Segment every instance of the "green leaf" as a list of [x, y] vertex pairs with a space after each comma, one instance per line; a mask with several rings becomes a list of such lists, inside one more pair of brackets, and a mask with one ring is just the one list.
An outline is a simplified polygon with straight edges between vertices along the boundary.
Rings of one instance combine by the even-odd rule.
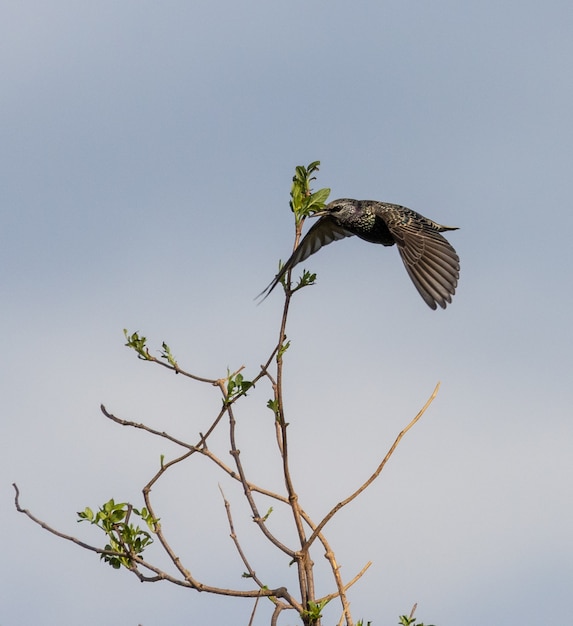
[[225, 405], [229, 404], [242, 395], [247, 395], [247, 391], [254, 386], [253, 382], [244, 379], [242, 374], [238, 373], [234, 376], [230, 376], [228, 369], [227, 392], [226, 397], [224, 400]]
[[319, 603], [311, 601], [308, 601], [307, 606], [308, 604], [308, 609], [303, 613], [312, 620], [319, 620], [322, 616], [322, 611], [327, 604], [328, 604], [329, 600], [323, 600]]
[[322, 209], [331, 192], [330, 188], [322, 188], [316, 192], [311, 195], [308, 199], [308, 207], [316, 206], [318, 210]]
[[79, 522], [84, 521], [88, 521], [93, 522], [94, 518], [94, 514], [91, 508], [87, 507], [86, 507], [83, 512], [77, 512], [78, 517], [81, 518], [77, 521]]
[[273, 507], [271, 506], [263, 517], [263, 521], [267, 521], [273, 511]]
[[169, 347], [164, 341], [162, 344], [162, 349], [161, 358], [167, 360], [169, 364], [173, 367], [177, 369], [178, 365], [174, 357], [173, 356]]
[[278, 415], [278, 411], [279, 407], [278, 404], [278, 400], [274, 399], [269, 399], [266, 406], [274, 413], [275, 417]]
[[[285, 342], [280, 346], [280, 347], [277, 354], [277, 358], [282, 358], [282, 357], [286, 351], [287, 351], [291, 344], [290, 340], [289, 340]], [[278, 405], [277, 408], [278, 410]]]
[[127, 340], [126, 346], [136, 351], [138, 355], [138, 358], [145, 360], [153, 360], [146, 346], [146, 338], [142, 336], [139, 336], [138, 332], [129, 335], [127, 329], [123, 329], [124, 335]]
[[292, 293], [293, 293], [305, 287], [310, 286], [315, 284], [316, 278], [316, 273], [312, 273], [304, 269], [303, 268], [303, 273], [295, 287], [292, 289]]

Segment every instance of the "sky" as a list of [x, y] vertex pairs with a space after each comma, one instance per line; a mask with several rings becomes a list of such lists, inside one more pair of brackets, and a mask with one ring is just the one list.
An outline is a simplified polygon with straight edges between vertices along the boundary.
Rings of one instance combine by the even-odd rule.
[[[407, 277], [396, 250], [349, 239], [328, 246], [304, 263], [318, 276], [316, 285], [295, 294], [287, 331], [291, 346], [285, 356], [285, 396], [293, 473], [302, 505], [317, 520], [368, 477], [401, 431], [441, 381], [438, 397], [367, 492], [340, 512], [325, 530], [347, 581], [370, 560], [370, 570], [349, 592], [354, 618], [392, 625], [417, 602], [419, 620], [438, 626], [510, 623], [527, 626], [563, 622], [573, 593], [573, 469], [571, 179], [573, 168], [573, 5], [567, 1], [303, 2], [67, 2], [4, 2], [0, 8], [1, 111], [0, 292], [3, 347], [0, 376], [1, 625], [8, 626], [248, 624], [252, 602], [200, 594], [164, 583], [142, 584], [126, 571], [113, 571], [94, 555], [47, 533], [15, 510], [12, 483], [18, 483], [22, 506], [61, 531], [101, 546], [96, 528], [76, 524], [76, 512], [114, 499], [142, 506], [141, 489], [175, 447], [104, 419], [99, 407], [194, 443], [221, 406], [217, 391], [139, 360], [124, 345], [123, 328], [144, 334], [154, 355], [166, 340], [184, 370], [215, 379], [243, 365], [246, 379], [255, 375], [276, 344], [283, 299], [278, 289], [258, 307], [254, 300], [293, 247], [293, 224], [288, 202], [294, 166], [321, 160], [315, 188], [330, 187], [332, 196], [397, 202], [458, 230], [447, 234], [462, 260], [459, 288], [447, 310], [430, 311]], [[156, 511], [185, 564], [206, 584], [250, 588], [231, 540], [218, 484], [230, 501], [241, 540], [258, 574], [274, 586], [296, 584], [288, 562], [261, 540], [235, 484], [199, 458], [171, 473], [153, 492]], [[260, 383], [236, 410], [241, 452], [253, 481], [281, 490], [267, 386]], [[319, 589], [328, 594], [333, 587], [320, 550], [314, 552]], [[293, 539], [288, 516], [278, 509], [272, 522], [285, 542]], [[225, 430], [213, 441], [213, 449], [230, 462]], [[340, 608], [333, 602], [325, 611], [325, 624], [337, 623]], [[269, 624], [270, 610], [266, 604], [258, 609], [254, 624]], [[155, 562], [167, 566], [165, 556], [153, 546]], [[295, 624], [294, 614], [282, 614], [281, 625]]]

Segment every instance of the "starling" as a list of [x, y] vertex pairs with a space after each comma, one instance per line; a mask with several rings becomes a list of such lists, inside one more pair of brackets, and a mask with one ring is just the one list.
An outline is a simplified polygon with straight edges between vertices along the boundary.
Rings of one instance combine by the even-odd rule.
[[440, 232], [458, 229], [439, 224], [410, 209], [399, 205], [376, 201], [347, 199], [339, 199], [330, 203], [311, 217], [319, 217], [318, 222], [313, 225], [272, 282], [260, 295], [268, 296], [289, 270], [331, 242], [355, 235], [368, 242], [390, 246], [397, 244], [401, 258], [414, 285], [428, 306], [435, 310], [438, 305], [445, 309], [455, 292], [459, 276], [459, 257], [454, 249]]

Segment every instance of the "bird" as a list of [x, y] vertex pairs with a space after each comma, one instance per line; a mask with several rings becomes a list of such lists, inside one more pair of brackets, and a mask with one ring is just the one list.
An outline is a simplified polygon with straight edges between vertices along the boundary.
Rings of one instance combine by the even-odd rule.
[[306, 234], [270, 284], [259, 295], [264, 300], [291, 269], [324, 246], [347, 237], [356, 236], [365, 241], [386, 246], [396, 245], [405, 267], [414, 285], [427, 305], [434, 310], [439, 306], [444, 310], [455, 292], [458, 283], [460, 266], [458, 256], [454, 248], [440, 233], [446, 231], [458, 230], [458, 228], [439, 224], [404, 206], [379, 201], [342, 198], [333, 201], [309, 217], [319, 218]]

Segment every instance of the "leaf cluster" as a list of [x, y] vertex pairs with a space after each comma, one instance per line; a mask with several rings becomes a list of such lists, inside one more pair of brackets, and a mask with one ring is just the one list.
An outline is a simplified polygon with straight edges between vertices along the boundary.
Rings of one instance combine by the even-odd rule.
[[309, 619], [310, 623], [314, 623], [318, 621], [322, 616], [322, 612], [324, 608], [330, 600], [330, 598], [326, 598], [319, 602], [315, 602], [311, 600], [308, 601], [308, 609], [304, 613], [304, 617]]
[[[131, 334], [124, 327], [123, 332], [127, 342], [124, 346], [131, 348], [138, 354], [138, 358], [149, 361], [154, 361], [156, 360], [149, 351], [146, 344], [147, 340], [145, 336], [140, 336], [138, 331]], [[178, 370], [178, 365], [168, 345], [164, 341], [160, 353], [161, 358], [166, 360], [174, 369]]]
[[243, 376], [240, 372], [232, 374], [228, 371], [226, 395], [224, 403], [227, 404], [232, 402], [241, 396], [247, 395], [247, 391], [255, 384], [249, 380], [245, 380]]
[[320, 161], [315, 161], [306, 166], [296, 166], [290, 194], [291, 198], [290, 203], [290, 207], [295, 215], [295, 221], [297, 226], [301, 223], [303, 219], [323, 209], [330, 193], [330, 188], [323, 188], [313, 193], [310, 186], [312, 181], [317, 178], [312, 175], [319, 170]]
[[146, 337], [140, 336], [138, 332], [135, 332], [130, 335], [127, 329], [123, 329], [124, 335], [127, 341], [126, 346], [134, 350], [138, 354], [138, 358], [145, 360], [153, 360], [146, 346]]
[[[105, 552], [99, 557], [115, 569], [119, 569], [122, 565], [131, 570], [133, 556], [142, 554], [146, 547], [154, 542], [150, 534], [156, 531], [158, 520], [151, 515], [145, 507], [140, 510], [134, 509], [129, 503], [115, 503], [113, 498], [101, 506], [96, 514], [89, 506], [82, 511], [77, 513], [79, 522], [87, 521], [101, 529], [108, 536], [109, 542], [105, 547]], [[150, 532], [143, 530], [138, 526], [130, 523], [130, 518], [132, 514], [141, 518], [146, 524]]]

